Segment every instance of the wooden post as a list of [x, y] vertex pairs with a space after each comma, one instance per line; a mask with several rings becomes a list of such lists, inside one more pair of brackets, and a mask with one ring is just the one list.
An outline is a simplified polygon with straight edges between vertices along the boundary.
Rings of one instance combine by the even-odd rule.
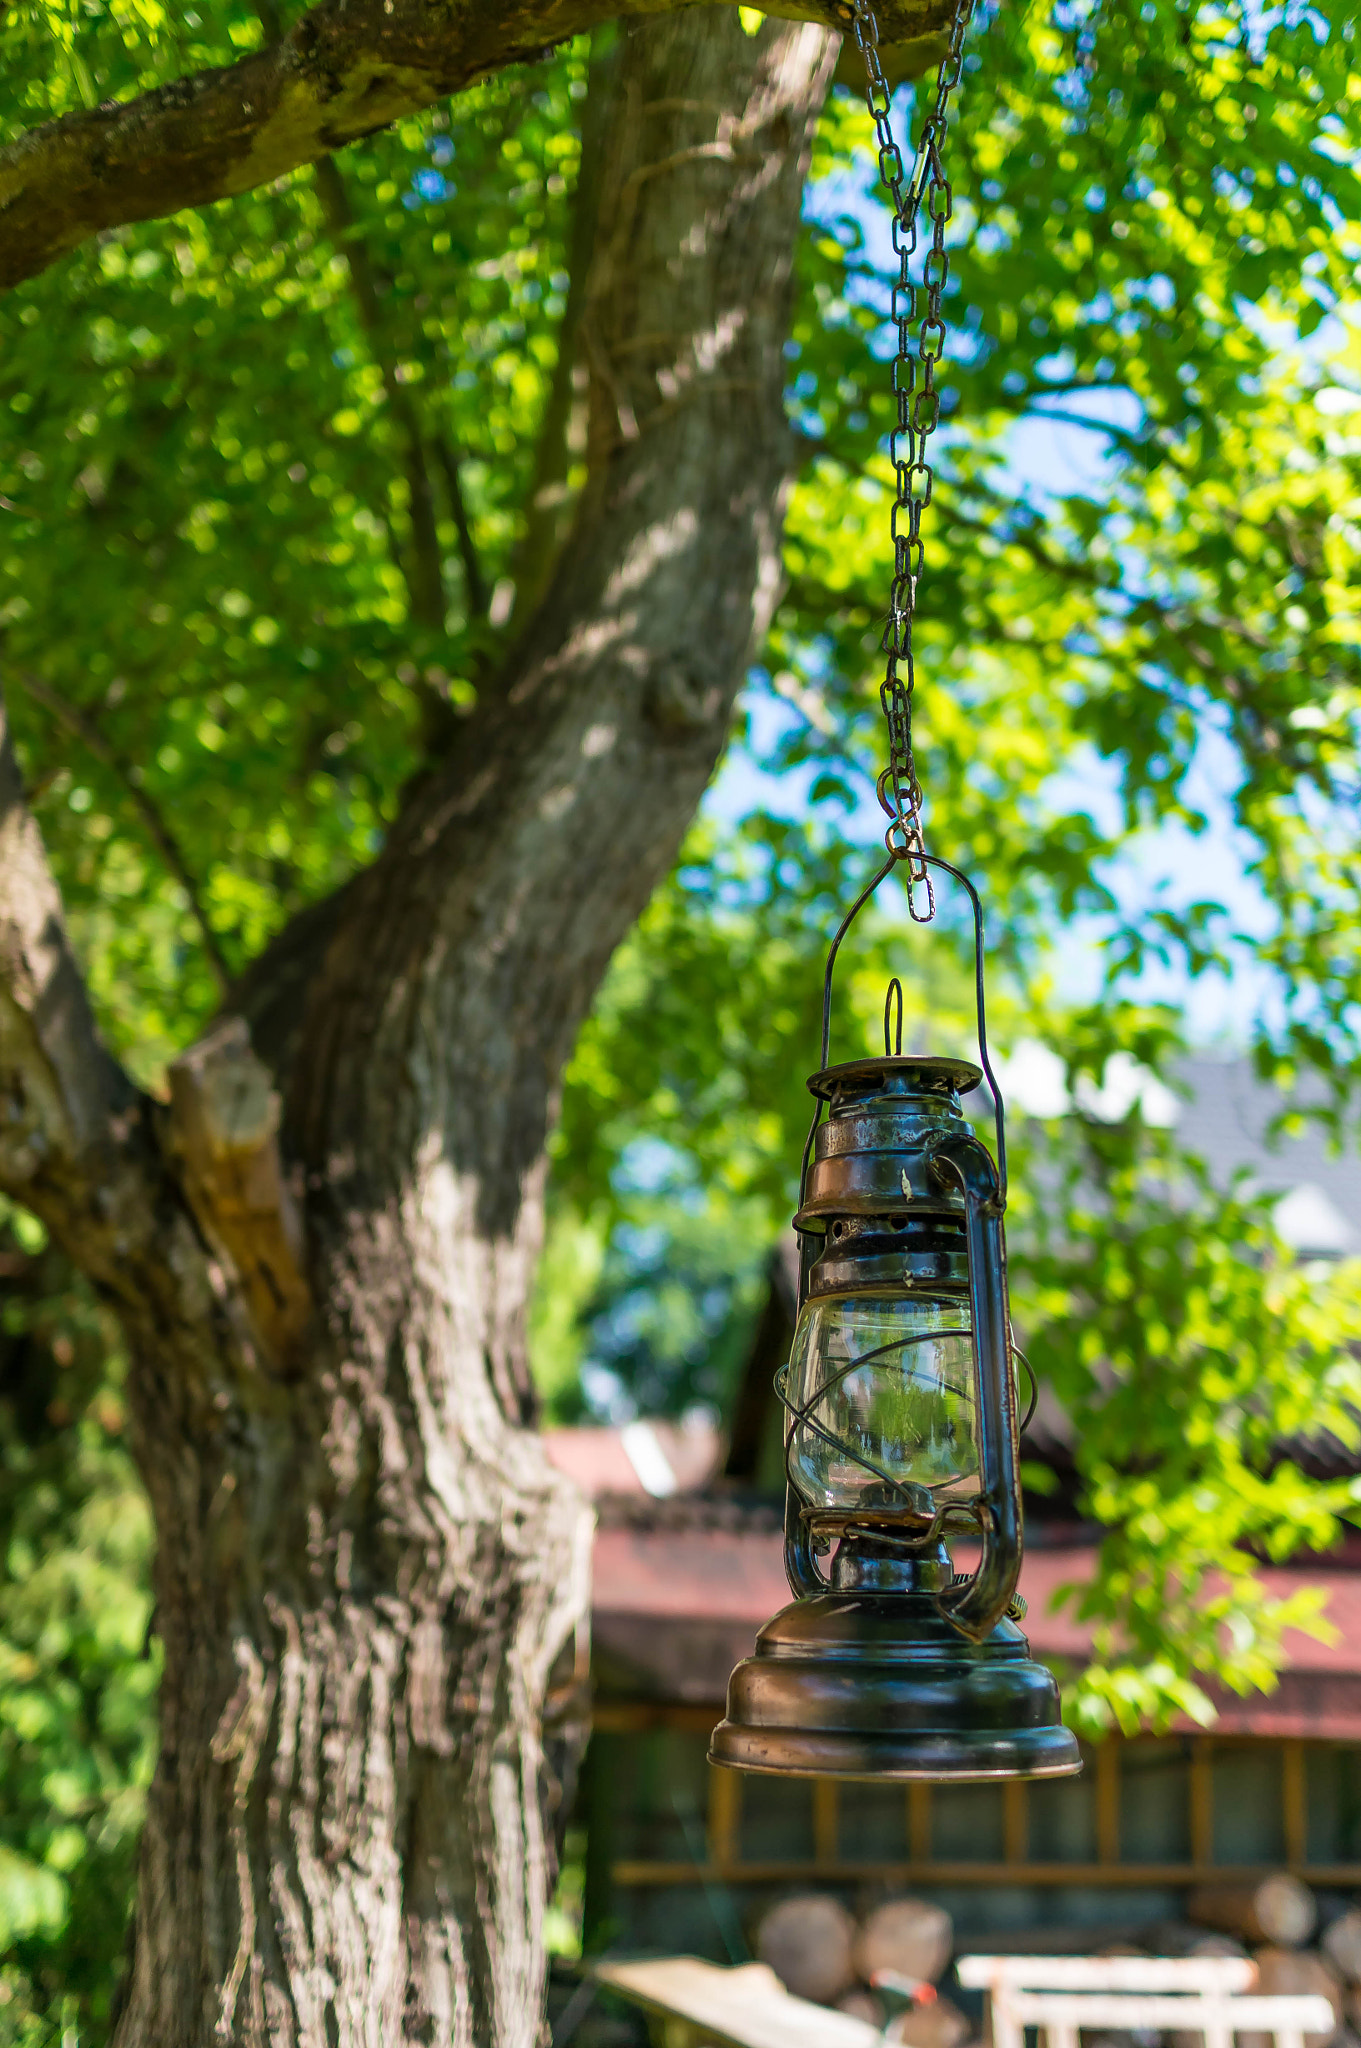
[[1003, 1784], [1003, 1845], [1004, 1859], [1007, 1864], [1024, 1864], [1028, 1854], [1028, 1786], [1024, 1780], [1008, 1780]]
[[818, 1866], [834, 1866], [840, 1861], [839, 1784], [834, 1778], [815, 1778], [812, 1786], [814, 1854]]
[[907, 1824], [909, 1857], [914, 1864], [930, 1864], [933, 1855], [932, 1788], [928, 1781], [910, 1781], [907, 1790]]
[[1199, 1869], [1209, 1869], [1214, 1863], [1213, 1747], [1211, 1739], [1196, 1735], [1192, 1739], [1189, 1796], [1190, 1847], [1192, 1864]]
[[735, 1869], [741, 1859], [741, 1773], [710, 1766], [707, 1826], [709, 1862], [720, 1872], [725, 1873]]
[[1097, 1859], [1102, 1866], [1120, 1862], [1120, 1806], [1121, 1802], [1120, 1753], [1117, 1738], [1109, 1737], [1101, 1743], [1096, 1752], [1095, 1818], [1096, 1829]]
[[1307, 1770], [1304, 1744], [1300, 1739], [1288, 1739], [1281, 1745], [1283, 1834], [1286, 1865], [1297, 1873], [1306, 1865], [1308, 1850]]

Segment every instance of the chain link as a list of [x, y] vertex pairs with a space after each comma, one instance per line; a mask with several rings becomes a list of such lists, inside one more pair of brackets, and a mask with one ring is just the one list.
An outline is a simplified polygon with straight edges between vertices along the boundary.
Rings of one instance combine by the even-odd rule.
[[[964, 43], [975, 0], [956, 0], [947, 50], [937, 72], [935, 106], [925, 122], [910, 180], [891, 126], [891, 97], [879, 55], [879, 30], [871, 0], [852, 0], [854, 34], [867, 70], [866, 102], [875, 126], [880, 177], [893, 206], [893, 244], [899, 268], [892, 287], [890, 315], [898, 334], [892, 376], [897, 419], [889, 444], [897, 488], [890, 526], [895, 555], [888, 616], [882, 643], [887, 668], [879, 691], [888, 734], [889, 763], [876, 782], [880, 804], [891, 821], [884, 839], [889, 852], [904, 862], [909, 909], [916, 922], [929, 922], [935, 913], [934, 891], [924, 857], [923, 796], [913, 755], [911, 722], [914, 681], [913, 629], [919, 581], [924, 559], [920, 520], [931, 500], [934, 478], [926, 453], [941, 410], [935, 374], [946, 340], [942, 304], [949, 266], [944, 234], [952, 213], [952, 189], [942, 166], [950, 99], [961, 78]], [[924, 194], [932, 230], [919, 285], [910, 276], [910, 262], [918, 247], [918, 218]], [[920, 293], [925, 297], [924, 313], [914, 340]], [[925, 910], [919, 910], [915, 891], [925, 891]]]

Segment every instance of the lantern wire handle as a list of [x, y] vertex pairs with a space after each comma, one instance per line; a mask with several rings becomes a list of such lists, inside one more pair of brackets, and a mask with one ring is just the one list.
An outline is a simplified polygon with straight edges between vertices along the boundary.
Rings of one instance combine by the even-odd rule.
[[[917, 860], [958, 880], [970, 899], [973, 923], [976, 1030], [979, 1061], [993, 1098], [1000, 1205], [1005, 1208], [1007, 1196], [1007, 1162], [1003, 1097], [989, 1058], [986, 1027], [984, 910], [978, 893], [970, 878], [947, 860], [922, 851], [914, 856]], [[856, 917], [905, 854], [892, 851], [860, 892], [841, 921], [830, 945], [825, 967], [820, 1068], [825, 1070], [829, 1065], [833, 979], [838, 952]], [[813, 1144], [824, 1106], [820, 1098], [816, 1105], [803, 1153], [800, 1184], [800, 1201], [802, 1205]], [[896, 978], [890, 983], [889, 998], [897, 986], [899, 1027], [901, 1033], [901, 985]], [[885, 1051], [888, 1055], [889, 1001], [885, 1003]]]

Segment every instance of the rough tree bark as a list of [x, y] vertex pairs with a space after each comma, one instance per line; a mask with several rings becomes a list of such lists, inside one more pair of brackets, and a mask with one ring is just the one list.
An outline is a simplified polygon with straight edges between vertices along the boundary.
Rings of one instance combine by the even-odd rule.
[[136, 1443], [157, 1525], [156, 1625], [165, 1645], [161, 1754], [148, 1808], [132, 1971], [117, 2037], [122, 2048], [240, 2042], [390, 2048], [397, 2042], [531, 2044], [539, 2033], [554, 1791], [541, 1726], [554, 1661], [586, 1616], [589, 1519], [580, 1498], [548, 1468], [531, 1428], [523, 1325], [541, 1224], [545, 1150], [562, 1065], [612, 951], [671, 861], [724, 741], [735, 689], [777, 593], [781, 504], [792, 450], [781, 402], [792, 246], [813, 123], [838, 52], [828, 29], [773, 21], [751, 39], [728, 8], [695, 8], [624, 28], [581, 337], [591, 377], [588, 482], [558, 569], [509, 666], [411, 797], [376, 864], [275, 942], [215, 1028], [176, 1067], [167, 1108], [139, 1097], [99, 1045], [11, 753], [0, 753], [0, 1186], [37, 1212], [114, 1305], [128, 1334]]

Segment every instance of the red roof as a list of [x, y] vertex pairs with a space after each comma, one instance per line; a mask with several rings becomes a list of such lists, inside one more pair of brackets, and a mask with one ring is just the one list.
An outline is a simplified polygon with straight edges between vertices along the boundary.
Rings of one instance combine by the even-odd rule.
[[549, 1463], [571, 1478], [592, 1499], [605, 1495], [664, 1498], [704, 1486], [714, 1475], [722, 1459], [723, 1441], [718, 1431], [706, 1421], [673, 1422], [647, 1419], [615, 1427], [560, 1428], [545, 1432], [543, 1440]]
[[[766, 1529], [703, 1528], [657, 1529], [606, 1526], [596, 1534], [593, 1618], [597, 1680], [603, 1692], [619, 1697], [713, 1704], [722, 1700], [730, 1667], [751, 1652], [756, 1629], [790, 1598], [783, 1570], [781, 1537]], [[1361, 1572], [1316, 1566], [1263, 1569], [1269, 1592], [1281, 1598], [1304, 1586], [1323, 1586], [1329, 1594], [1326, 1612], [1339, 1637], [1326, 1645], [1292, 1630], [1286, 1639], [1288, 1662], [1274, 1694], [1218, 1694], [1218, 1732], [1361, 1741]], [[1029, 1609], [1025, 1625], [1034, 1653], [1045, 1660], [1083, 1661], [1090, 1653], [1090, 1630], [1066, 1605], [1056, 1613], [1051, 1604], [1060, 1586], [1092, 1576], [1097, 1552], [1090, 1546], [1030, 1549], [1020, 1581]]]

